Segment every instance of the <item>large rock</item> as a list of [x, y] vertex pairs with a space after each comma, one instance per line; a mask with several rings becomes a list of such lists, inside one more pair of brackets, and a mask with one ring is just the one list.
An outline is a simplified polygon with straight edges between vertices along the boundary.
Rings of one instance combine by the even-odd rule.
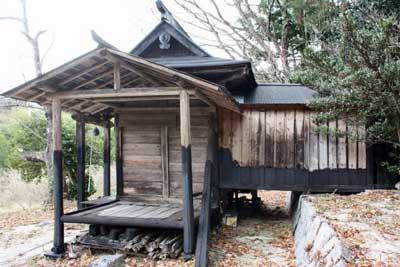
[[88, 266], [89, 267], [123, 267], [124, 265], [124, 256], [120, 254], [116, 254], [114, 255], [104, 255], [90, 263]]
[[294, 229], [295, 253], [297, 266], [302, 267], [315, 267], [319, 266], [334, 267], [344, 267], [351, 262], [351, 251], [340, 241], [335, 232], [328, 222], [322, 217], [318, 215], [315, 209], [310, 202], [307, 202], [306, 196], [301, 196], [295, 216]]

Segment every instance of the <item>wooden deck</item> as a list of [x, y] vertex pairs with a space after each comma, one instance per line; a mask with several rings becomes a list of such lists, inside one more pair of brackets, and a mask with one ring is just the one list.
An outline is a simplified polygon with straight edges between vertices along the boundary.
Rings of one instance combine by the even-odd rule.
[[[68, 223], [74, 223], [95, 224], [115, 226], [138, 227], [162, 228], [179, 229], [183, 229], [182, 210], [182, 205], [169, 203], [152, 203], [140, 202], [116, 201], [116, 202], [95, 206], [65, 214], [62, 218], [62, 221]], [[195, 220], [197, 223], [201, 208], [195, 207]]]

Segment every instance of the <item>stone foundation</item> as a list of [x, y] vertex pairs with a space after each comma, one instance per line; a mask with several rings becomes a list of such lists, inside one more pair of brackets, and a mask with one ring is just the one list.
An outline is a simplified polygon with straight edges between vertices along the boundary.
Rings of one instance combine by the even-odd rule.
[[351, 251], [338, 238], [334, 230], [325, 219], [317, 214], [315, 209], [310, 202], [308, 202], [306, 196], [301, 196], [299, 201], [297, 210], [294, 216], [294, 235], [296, 262], [298, 267], [315, 267], [320, 266], [333, 267], [346, 267], [347, 263], [351, 262]]

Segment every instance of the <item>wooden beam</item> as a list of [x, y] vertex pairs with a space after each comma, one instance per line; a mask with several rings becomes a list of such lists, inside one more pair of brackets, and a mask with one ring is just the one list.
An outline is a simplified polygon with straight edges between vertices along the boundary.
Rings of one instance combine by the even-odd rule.
[[103, 105], [103, 106], [89, 113], [93, 115], [98, 113], [111, 107], [107, 105]]
[[103, 196], [110, 196], [110, 128], [109, 126], [104, 128], [103, 151]]
[[78, 209], [82, 209], [82, 203], [85, 199], [85, 124], [83, 116], [79, 116], [76, 121], [76, 146], [77, 156], [76, 154], [77, 160], [77, 201]]
[[121, 67], [127, 70], [132, 72], [146, 80], [147, 80], [157, 85], [165, 85], [165, 83], [161, 82], [160, 81], [161, 77], [160, 79], [155, 79], [155, 77], [153, 77], [131, 66], [125, 62], [121, 60], [122, 59], [118, 57], [109, 53], [106, 53], [105, 57], [109, 60], [115, 63], [119, 63]]
[[91, 105], [85, 108], [80, 110], [80, 112], [84, 113], [92, 110], [99, 106], [103, 106], [99, 103], [95, 103], [94, 105]]
[[39, 84], [36, 88], [40, 90], [48, 93], [52, 93], [57, 91], [57, 89], [53, 87], [54, 86], [40, 84], [40, 86]]
[[162, 168], [163, 188], [162, 193], [163, 191], [163, 197], [168, 198], [170, 197], [170, 191], [169, 170], [169, 157], [168, 136], [168, 127], [167, 125], [163, 125], [162, 127], [161, 125], [161, 154]]
[[62, 81], [57, 84], [61, 86], [62, 86], [69, 83], [70, 82], [83, 76], [95, 70], [100, 68], [105, 65], [109, 63], [107, 60], [105, 60], [101, 62], [96, 64], [95, 65], [80, 71], [75, 75], [69, 77]]
[[74, 99], [68, 99], [70, 100], [62, 101], [62, 107], [67, 105], [72, 102], [76, 100]]
[[[6, 93], [6, 97], [11, 97], [20, 92], [30, 89], [35, 86], [37, 86], [41, 87], [41, 83], [45, 82], [45, 81], [58, 75], [63, 73], [73, 67], [78, 65], [91, 58], [94, 56], [97, 56], [102, 49], [95, 49], [66, 64], [63, 65], [27, 83]], [[46, 91], [46, 90], [42, 88], [38, 88], [41, 90]]]
[[60, 218], [63, 216], [63, 182], [62, 159], [62, 146], [61, 133], [62, 129], [61, 114], [61, 100], [55, 97], [52, 101], [52, 110], [53, 132], [53, 183], [54, 205], [54, 236], [52, 252], [56, 254], [62, 254], [65, 252], [64, 241], [64, 225]]
[[137, 85], [143, 84], [140, 82], [139, 84], [138, 81], [142, 81], [144, 80], [140, 77], [138, 77], [132, 80], [130, 80], [123, 84], [124, 87], [142, 87]]
[[115, 62], [113, 66], [113, 73], [114, 85], [114, 89], [117, 91], [121, 89], [121, 71], [120, 64], [119, 62]]
[[127, 88], [121, 89], [117, 92], [113, 89], [96, 89], [73, 91], [69, 91], [57, 92], [49, 95], [52, 97], [57, 97], [61, 99], [74, 99], [97, 98], [122, 97], [136, 97], [144, 96], [142, 97], [149, 96], [159, 96], [178, 95], [182, 90], [177, 87], [142, 87], [138, 88]]
[[184, 233], [184, 252], [186, 257], [190, 258], [194, 251], [194, 236], [195, 232], [193, 204], [192, 174], [191, 142], [190, 123], [190, 104], [189, 95], [186, 91], [182, 91], [180, 95], [180, 122], [181, 144], [182, 167], [183, 189], [183, 211]]
[[30, 97], [25, 101], [28, 101], [29, 102], [37, 99], [45, 95], [47, 92], [42, 92], [37, 94], [36, 94]]
[[[114, 77], [101, 84], [96, 87], [99, 89], [103, 88], [107, 88], [108, 86], [113, 85], [114, 81]], [[121, 87], [123, 87], [122, 84], [123, 84], [123, 80], [128, 77], [132, 77], [132, 73], [131, 72], [127, 72], [129, 73], [126, 73], [122, 75], [121, 74], [120, 80], [121, 78]], [[129, 81], [129, 84], [132, 80], [131, 78], [127, 81]], [[142, 79], [139, 77], [138, 77], [138, 78]]]
[[196, 90], [195, 93], [198, 98], [210, 106], [215, 106], [215, 104], [206, 96], [198, 90]]
[[117, 199], [119, 199], [123, 194], [123, 164], [122, 151], [123, 147], [122, 142], [122, 129], [120, 126], [119, 118], [119, 114], [117, 113], [114, 118], [115, 122], [115, 127], [114, 132], [115, 132], [116, 158], [116, 179], [117, 195]]
[[113, 55], [118, 58], [125, 58], [142, 67], [142, 68], [149, 69], [160, 74], [162, 74], [171, 78], [175, 76], [195, 85], [196, 87], [200, 87], [206, 89], [217, 91], [222, 91], [222, 89], [217, 85], [211, 83], [191, 76], [168, 68], [155, 63], [150, 62], [144, 59], [118, 51], [108, 49], [104, 52], [108, 55]]
[[[173, 100], [179, 100], [179, 94], [171, 96], [159, 96], [139, 97], [128, 97], [114, 98], [110, 98], [94, 99], [91, 101], [96, 102], [102, 103], [113, 102], [128, 102], [147, 101], [154, 101]], [[192, 99], [196, 99], [198, 98], [192, 97], [190, 98]]]
[[83, 116], [85, 123], [88, 123], [100, 126], [107, 127], [112, 127], [113, 125], [113, 124], [109, 119], [108, 117], [100, 116], [96, 116], [88, 114], [76, 113], [72, 115], [72, 119], [76, 120], [80, 117], [78, 116]]
[[115, 71], [112, 69], [103, 72], [99, 74], [96, 74], [94, 78], [91, 79], [76, 86], [69, 91], [73, 91], [83, 87], [87, 85], [95, 82], [95, 81], [100, 79], [104, 77], [113, 73]]
[[[180, 111], [180, 107], [117, 107], [116, 106], [115, 111], [120, 112], [130, 112], [128, 113], [135, 112], [139, 112], [137, 113], [143, 112], [147, 113], [152, 112], [158, 113], [161, 112], [173, 112], [175, 113]], [[190, 110], [194, 113], [198, 114], [207, 115], [210, 113], [215, 113], [217, 108], [213, 107], [194, 107]]]
[[85, 104], [89, 102], [90, 101], [84, 100], [82, 100], [82, 101], [72, 106], [71, 106], [67, 108], [74, 109], [80, 107]]

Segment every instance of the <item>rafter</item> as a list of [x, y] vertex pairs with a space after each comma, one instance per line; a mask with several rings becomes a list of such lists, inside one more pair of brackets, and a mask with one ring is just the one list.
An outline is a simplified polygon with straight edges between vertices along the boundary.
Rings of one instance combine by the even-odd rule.
[[[110, 85], [113, 84], [114, 80], [114, 78], [110, 78], [112, 79], [109, 79], [105, 82], [104, 83], [99, 85], [99, 86], [96, 87], [100, 89], [102, 88], [105, 88]], [[131, 76], [132, 74], [131, 72], [127, 72], [129, 73], [125, 73], [124, 75], [121, 75], [121, 83], [122, 85], [122, 80], [127, 77]]]
[[121, 89], [121, 67], [120, 62], [115, 62], [113, 66], [113, 73], [114, 89], [117, 91]]
[[93, 110], [95, 111], [90, 112], [90, 114], [94, 115], [100, 112], [109, 108], [111, 107], [108, 106], [104, 106], [102, 107], [98, 108], [100, 109]]
[[115, 63], [119, 62], [122, 68], [123, 68], [132, 72], [146, 80], [147, 80], [156, 84], [157, 85], [166, 85], [169, 84], [164, 82], [166, 81], [161, 81], [159, 80], [164, 80], [160, 77], [155, 77], [135, 68], [131, 66], [127, 63], [121, 60], [120, 58], [109, 53], [106, 53], [105, 57], [111, 61]]
[[100, 74], [96, 75], [97, 76], [71, 89], [73, 91], [83, 87], [84, 86], [85, 86], [94, 82], [97, 80], [98, 80], [104, 77], [105, 76], [112, 74], [114, 70], [112, 68], [111, 70], [105, 71]]
[[41, 92], [39, 93], [34, 95], [30, 97], [25, 101], [28, 101], [29, 102], [37, 99], [45, 95], [47, 93], [45, 92]]
[[109, 63], [107, 60], [104, 60], [103, 62], [96, 64], [95, 65], [84, 70], [79, 72], [79, 73], [68, 78], [60, 82], [59, 85], [62, 86], [72, 81], [81, 77], [86, 74], [91, 72]]

